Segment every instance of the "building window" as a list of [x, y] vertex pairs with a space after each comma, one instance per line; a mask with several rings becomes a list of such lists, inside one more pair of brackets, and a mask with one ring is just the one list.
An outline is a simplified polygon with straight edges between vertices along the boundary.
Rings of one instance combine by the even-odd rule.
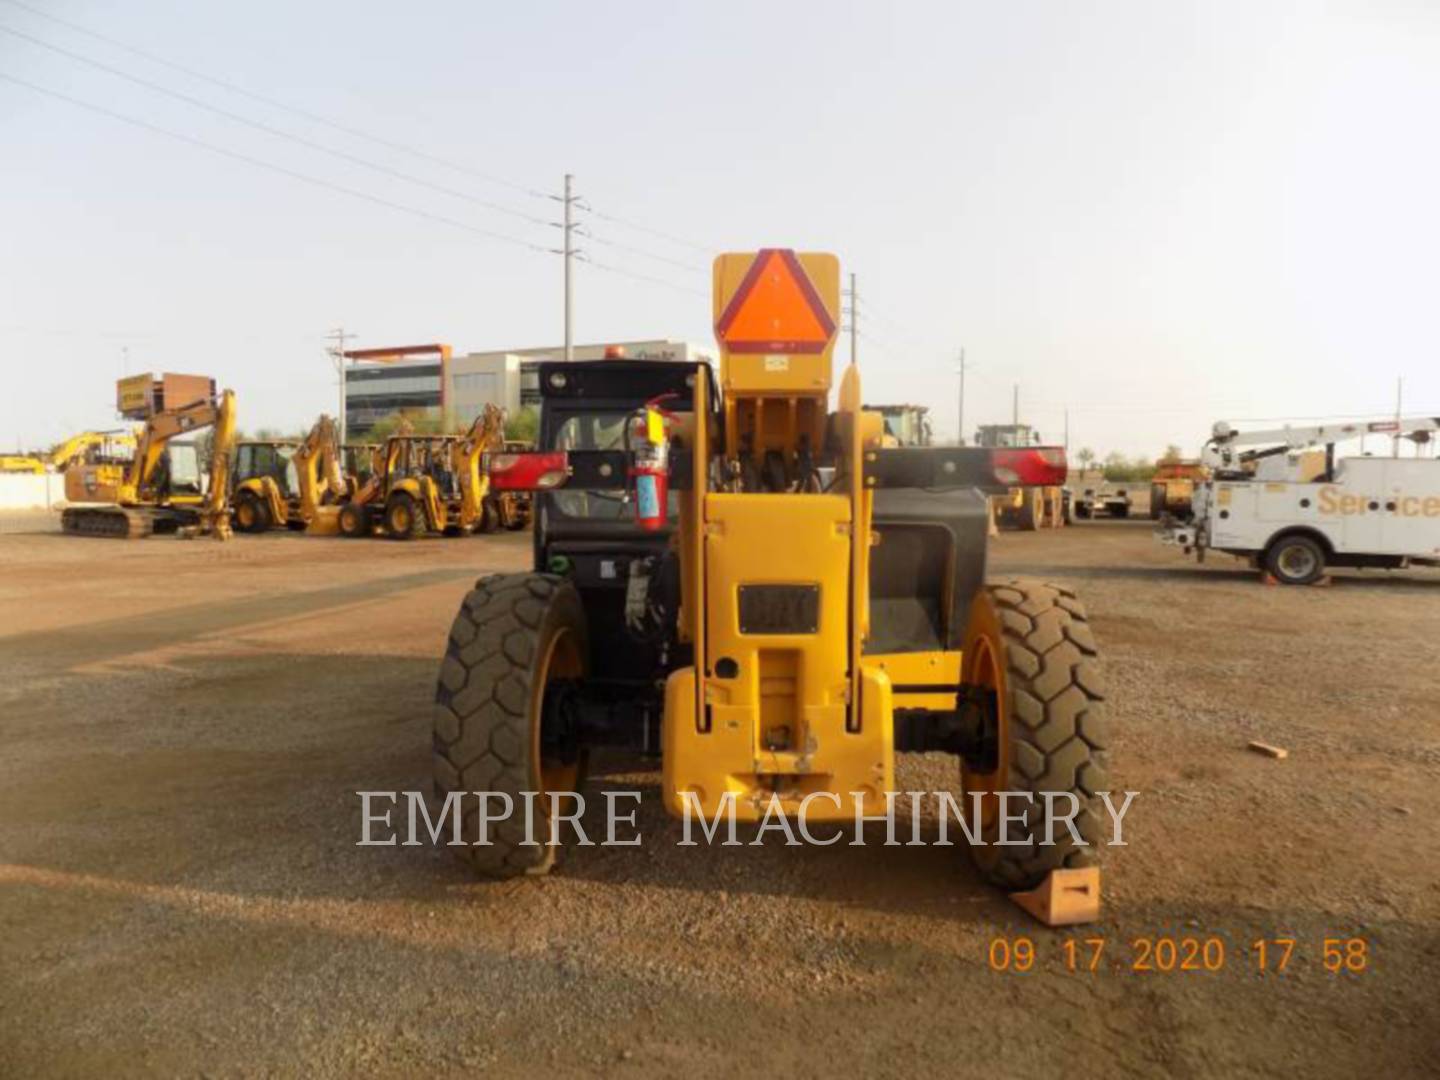
[[454, 375], [453, 382], [456, 393], [472, 399], [495, 400], [497, 393], [497, 377], [494, 373], [480, 372]]

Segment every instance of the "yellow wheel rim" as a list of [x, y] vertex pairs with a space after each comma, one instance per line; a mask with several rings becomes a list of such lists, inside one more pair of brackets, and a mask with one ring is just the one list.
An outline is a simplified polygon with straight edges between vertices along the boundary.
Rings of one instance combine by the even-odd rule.
[[1007, 789], [1010, 756], [1008, 688], [1002, 646], [1002, 628], [992, 600], [983, 595], [977, 600], [971, 619], [972, 631], [967, 639], [962, 657], [962, 683], [991, 690], [995, 693], [998, 718], [996, 769], [989, 772], [974, 771], [961, 760], [962, 789], [965, 809], [969, 814], [971, 792], [985, 793], [981, 803], [981, 825], [987, 828], [995, 823], [998, 813], [998, 801], [993, 793]]
[[546, 766], [541, 755], [542, 744], [541, 717], [546, 689], [551, 680], [582, 677], [584, 673], [579, 643], [574, 633], [567, 628], [559, 631], [550, 640], [533, 684], [530, 705], [532, 748], [532, 758], [538, 778], [539, 797], [544, 798], [547, 791], [575, 791], [579, 778], [579, 763]]

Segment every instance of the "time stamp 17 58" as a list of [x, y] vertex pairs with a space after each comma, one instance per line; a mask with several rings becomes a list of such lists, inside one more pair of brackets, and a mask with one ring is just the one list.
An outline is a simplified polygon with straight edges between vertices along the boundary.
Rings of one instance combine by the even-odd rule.
[[1019, 975], [1043, 971], [1056, 971], [1080, 974], [1107, 974], [1200, 976], [1239, 971], [1282, 978], [1303, 970], [1316, 970], [1338, 977], [1364, 975], [1372, 969], [1375, 957], [1371, 942], [1365, 937], [1343, 935], [1314, 937], [1281, 935], [1250, 938], [1238, 941], [1214, 934], [1106, 935], [1077, 933], [1053, 938], [1022, 935], [997, 936], [989, 939], [986, 960], [991, 971]]

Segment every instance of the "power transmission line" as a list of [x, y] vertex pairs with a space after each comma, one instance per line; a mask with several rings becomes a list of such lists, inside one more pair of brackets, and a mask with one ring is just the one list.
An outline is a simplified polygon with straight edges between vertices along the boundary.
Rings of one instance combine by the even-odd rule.
[[589, 205], [585, 205], [580, 208], [592, 214], [595, 218], [656, 237], [680, 246], [690, 248], [708, 255], [713, 254], [716, 249], [714, 245], [706, 245], [679, 237], [671, 233], [600, 211]]
[[679, 284], [670, 280], [658, 278], [594, 260], [586, 256], [577, 256], [577, 261], [582, 262], [600, 271], [672, 289], [690, 295], [710, 299], [710, 293], [699, 289]]
[[517, 237], [472, 225], [447, 216], [393, 201], [320, 178], [185, 134], [34, 83], [0, 71], [0, 78], [34, 91], [128, 124], [264, 169], [319, 187], [488, 238], [543, 254], [551, 254], [550, 249]]
[[[19, 0], [3, 0], [11, 6], [155, 64], [355, 138], [363, 140], [540, 199], [554, 199], [555, 195], [532, 186], [486, 172], [445, 157], [366, 131], [251, 90], [237, 84], [139, 48], [111, 36], [51, 14]], [[528, 215], [385, 167], [262, 124], [134, 76], [12, 29], [15, 35], [151, 88], [284, 138], [299, 141], [319, 151], [340, 156], [359, 164], [526, 220], [536, 221]], [[667, 242], [710, 254], [714, 247], [681, 238], [669, 232], [577, 203], [576, 208], [616, 225], [663, 239]], [[616, 242], [599, 241], [661, 262], [672, 262], [668, 257]]]
[[595, 234], [581, 226], [577, 231], [593, 243], [634, 254], [694, 273], [706, 273], [705, 269], [694, 264], [677, 260]]
[[191, 96], [4, 25], [0, 23], [0, 31], [22, 39], [35, 45], [148, 89], [276, 137], [286, 139], [313, 150], [385, 175], [450, 196], [529, 223], [545, 226], [551, 224], [544, 218], [478, 197], [461, 190], [444, 186], [273, 126]]
[[548, 198], [547, 193], [534, 188], [413, 147], [341, 123], [324, 116], [255, 92], [237, 84], [167, 59], [17, 0], [3, 0], [12, 6], [151, 62], [282, 111], [290, 113], [353, 137], [421, 158], [465, 174], [538, 198]]

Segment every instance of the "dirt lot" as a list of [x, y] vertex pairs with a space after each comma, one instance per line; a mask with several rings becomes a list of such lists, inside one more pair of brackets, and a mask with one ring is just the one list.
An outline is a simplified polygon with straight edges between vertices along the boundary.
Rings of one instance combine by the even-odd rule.
[[[0, 546], [0, 1075], [529, 1073], [1034, 1076], [1062, 1068], [1082, 1075], [1434, 1076], [1440, 1045], [1440, 833], [1440, 573], [1345, 575], [1330, 589], [1268, 589], [1234, 565], [1194, 565], [1152, 544], [1144, 522], [1088, 523], [1058, 534], [1006, 534], [995, 543], [991, 569], [1072, 582], [1088, 602], [1108, 668], [1115, 786], [1140, 791], [1106, 871], [1104, 921], [1077, 934], [1046, 931], [981, 883], [957, 847], [865, 848], [685, 848], [657, 805], [655, 774], [624, 760], [602, 761], [589, 787], [641, 789], [643, 847], [572, 849], [553, 877], [490, 885], [471, 880], [442, 849], [360, 846], [359, 790], [428, 788], [429, 703], [443, 638], [469, 579], [526, 565], [528, 536], [391, 544], [269, 535], [221, 543], [159, 539], [129, 543], [60, 537], [45, 518], [8, 518]], [[1148, 938], [1222, 939], [1223, 970], [1135, 972]], [[990, 970], [991, 941], [1026, 936], [1039, 952], [1028, 974]], [[1368, 962], [1363, 972], [1332, 974], [1324, 968], [1325, 938], [1364, 940]], [[954, 766], [928, 757], [904, 765], [907, 787], [949, 786]], [[1285, 972], [1260, 973], [1252, 942], [1287, 937], [1297, 941]], [[1105, 938], [1097, 971], [1065, 969], [1065, 940]], [[1245, 751], [1252, 738], [1289, 748], [1282, 762]]]

